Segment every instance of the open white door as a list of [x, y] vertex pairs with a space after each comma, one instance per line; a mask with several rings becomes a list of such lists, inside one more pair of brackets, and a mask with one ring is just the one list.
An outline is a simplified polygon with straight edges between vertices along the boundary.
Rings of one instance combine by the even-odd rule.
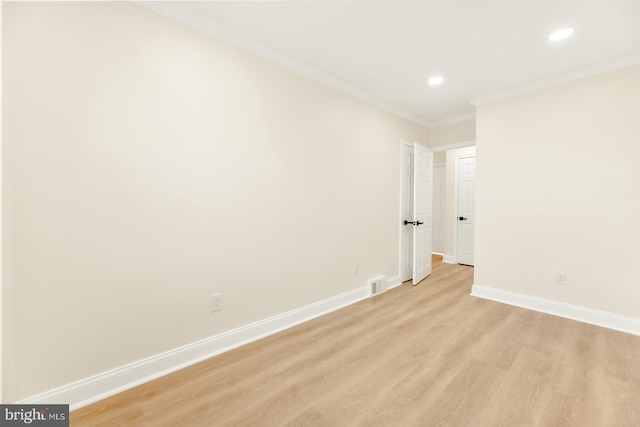
[[401, 148], [401, 162], [400, 166], [401, 174], [401, 199], [400, 216], [401, 220], [400, 233], [400, 269], [401, 283], [411, 279], [413, 274], [413, 234], [414, 214], [413, 210], [414, 196], [414, 176], [413, 172], [414, 166], [414, 151], [413, 144], [406, 143], [402, 143]]
[[412, 283], [415, 285], [431, 274], [432, 268], [432, 262], [431, 258], [433, 233], [432, 218], [432, 197], [433, 153], [428, 149], [415, 142], [414, 147], [414, 198], [413, 209], [414, 213], [413, 240], [413, 272]]

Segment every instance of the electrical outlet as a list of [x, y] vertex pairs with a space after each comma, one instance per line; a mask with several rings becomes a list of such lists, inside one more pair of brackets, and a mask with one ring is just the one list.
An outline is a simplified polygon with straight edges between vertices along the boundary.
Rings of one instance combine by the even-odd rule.
[[355, 262], [353, 266], [353, 273], [354, 275], [358, 275], [359, 273], [359, 263], [357, 262]]
[[222, 294], [218, 293], [219, 294], [212, 294], [210, 298], [210, 312], [214, 312], [222, 310], [223, 306], [223, 303]]
[[555, 275], [555, 284], [559, 286], [565, 286], [567, 283], [567, 274], [565, 273], [556, 272]]

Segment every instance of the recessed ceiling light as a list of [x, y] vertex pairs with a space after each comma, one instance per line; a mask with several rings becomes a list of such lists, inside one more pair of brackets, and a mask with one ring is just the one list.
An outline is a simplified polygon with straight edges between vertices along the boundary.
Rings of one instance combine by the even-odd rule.
[[548, 40], [551, 41], [557, 41], [565, 39], [572, 35], [574, 32], [574, 28], [572, 27], [567, 27], [556, 31], [552, 33], [548, 36]]
[[434, 76], [430, 78], [429, 78], [427, 82], [428, 84], [432, 86], [439, 85], [442, 83], [443, 83], [444, 79], [442, 76]]

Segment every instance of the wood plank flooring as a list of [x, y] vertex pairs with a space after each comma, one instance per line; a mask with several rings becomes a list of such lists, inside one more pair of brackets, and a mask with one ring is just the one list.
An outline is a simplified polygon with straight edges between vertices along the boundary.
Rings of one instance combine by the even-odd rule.
[[473, 278], [473, 267], [443, 264], [440, 257], [435, 257], [433, 274], [416, 287], [406, 284], [390, 291], [219, 356], [73, 412], [70, 426], [205, 426], [533, 426], [640, 426], [640, 337], [468, 296]]

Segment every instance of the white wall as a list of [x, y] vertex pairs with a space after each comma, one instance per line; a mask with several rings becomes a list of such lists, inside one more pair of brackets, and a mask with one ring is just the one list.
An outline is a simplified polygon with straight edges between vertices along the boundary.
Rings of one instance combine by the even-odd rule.
[[428, 145], [431, 146], [438, 146], [475, 140], [476, 130], [476, 123], [475, 119], [471, 119], [458, 122], [447, 125], [439, 126], [430, 128]]
[[[371, 276], [398, 274], [399, 140], [427, 142], [427, 130], [192, 30], [137, 5], [124, 2], [37, 3], [6, 3], [4, 13], [4, 180], [3, 184], [4, 378], [5, 400], [13, 401], [228, 330], [363, 286]], [[224, 293], [224, 310], [209, 314], [209, 294]], [[353, 262], [360, 263], [360, 275], [353, 275]]]
[[[640, 206], [639, 188], [640, 180], [640, 133], [638, 123], [640, 108], [640, 66], [630, 68], [495, 102], [477, 107], [477, 150], [476, 257], [475, 280], [476, 284], [633, 317], [640, 318], [640, 270], [638, 266], [638, 254]], [[567, 273], [567, 285], [563, 287], [554, 284], [554, 272]]]
[[435, 151], [433, 160], [434, 164], [446, 163], [446, 151], [442, 151], [440, 152], [436, 152]]
[[[3, 372], [2, 368], [3, 364], [3, 334], [2, 332], [4, 315], [3, 310], [3, 287], [2, 274], [0, 273], [0, 402], [5, 402], [3, 395], [2, 385], [3, 383]], [[3, 221], [2, 218], [2, 201], [0, 197], [0, 260], [2, 257], [2, 237], [3, 233], [2, 226]], [[0, 46], [2, 46], [2, 27], [4, 3], [0, 2]], [[3, 127], [2, 122], [4, 113], [2, 103], [2, 88], [0, 87], [0, 131]], [[2, 176], [4, 175], [2, 171], [2, 149], [0, 149], [0, 185], [2, 185]], [[2, 56], [0, 53], [0, 86], [3, 80], [2, 77]], [[0, 147], [3, 147], [2, 136], [0, 133]], [[0, 262], [0, 271], [2, 270], [2, 265]]]

